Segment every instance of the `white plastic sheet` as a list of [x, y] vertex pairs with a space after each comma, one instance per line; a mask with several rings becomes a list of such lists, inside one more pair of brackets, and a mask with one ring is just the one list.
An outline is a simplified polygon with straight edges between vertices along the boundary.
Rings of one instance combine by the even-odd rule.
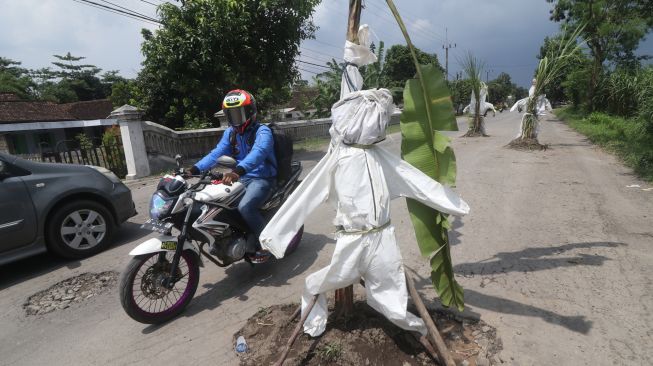
[[[480, 92], [479, 100], [480, 98], [480, 113], [483, 114], [487, 109], [491, 109], [495, 111], [493, 104], [487, 102], [488, 92], [488, 88], [485, 83], [481, 82]], [[476, 100], [475, 93], [472, 91], [470, 98], [470, 103], [464, 108], [463, 113], [469, 113], [475, 116], [475, 110]]]
[[344, 54], [343, 59], [348, 63], [354, 65], [347, 65], [343, 74], [341, 82], [341, 92], [340, 99], [342, 99], [351, 92], [360, 90], [363, 85], [363, 79], [358, 69], [358, 67], [370, 64], [377, 61], [376, 55], [370, 50], [369, 29], [368, 25], [364, 23], [359, 29], [358, 33], [359, 45], [348, 41], [345, 42]]
[[263, 247], [279, 258], [283, 257], [287, 245], [313, 210], [321, 203], [330, 201], [337, 210], [333, 224], [343, 228], [336, 236], [337, 243], [329, 265], [307, 277], [302, 298], [303, 312], [313, 295], [320, 295], [316, 304], [304, 324], [304, 331], [312, 336], [320, 335], [326, 327], [327, 313], [325, 293], [357, 282], [361, 277], [365, 279], [368, 303], [401, 328], [426, 333], [423, 321], [406, 311], [407, 295], [401, 256], [390, 220], [390, 199], [397, 197], [409, 197], [447, 214], [463, 215], [469, 212], [469, 207], [455, 192], [430, 178], [395, 155], [371, 143], [383, 139], [393, 106], [390, 92], [385, 89], [352, 92], [332, 107], [333, 125], [330, 132], [332, 138], [329, 150], [283, 205], [261, 233], [260, 240]]

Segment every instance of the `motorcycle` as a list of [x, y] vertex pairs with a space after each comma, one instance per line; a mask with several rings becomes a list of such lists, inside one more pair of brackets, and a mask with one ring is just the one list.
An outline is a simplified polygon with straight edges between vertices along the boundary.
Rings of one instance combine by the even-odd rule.
[[[200, 178], [194, 185], [184, 179], [181, 158], [178, 154], [176, 158], [178, 170], [173, 174], [162, 177], [150, 201], [149, 208], [150, 218], [141, 227], [160, 233], [159, 237], [152, 238], [140, 244], [129, 253], [133, 257], [122, 274], [119, 289], [121, 305], [126, 313], [134, 320], [148, 324], [157, 324], [172, 319], [184, 310], [195, 294], [199, 280], [199, 267], [204, 267], [202, 257], [222, 268], [242, 260], [254, 265], [248, 257], [256, 251], [256, 239], [248, 236], [249, 228], [237, 210], [238, 204], [245, 192], [245, 186], [238, 181], [228, 185], [221, 182], [222, 174], [207, 172], [191, 178]], [[302, 167], [300, 162], [292, 161], [290, 177], [272, 193], [261, 209], [265, 218], [269, 220], [298, 185]], [[303, 232], [303, 225], [289, 244], [286, 254], [293, 252], [300, 243]], [[218, 166], [225, 168], [235, 166], [236, 161], [232, 157], [225, 156], [218, 158]], [[208, 243], [212, 249], [209, 254], [204, 248]], [[174, 228], [179, 235], [171, 235]]]

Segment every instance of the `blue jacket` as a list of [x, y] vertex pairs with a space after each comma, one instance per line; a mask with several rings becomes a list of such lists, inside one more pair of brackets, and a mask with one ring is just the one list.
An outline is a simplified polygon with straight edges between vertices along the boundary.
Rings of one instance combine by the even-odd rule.
[[[237, 166], [234, 170], [238, 172], [245, 172], [240, 176], [251, 178], [269, 178], [276, 177], [277, 173], [277, 164], [274, 152], [274, 142], [272, 132], [270, 128], [262, 124], [256, 123], [260, 125], [257, 130], [255, 125], [249, 126], [242, 135], [237, 133], [232, 126], [225, 130], [222, 137], [216, 146], [212, 151], [194, 165], [201, 171], [205, 171], [214, 167], [217, 163], [217, 159], [221, 156], [226, 155], [233, 156], [237, 161]], [[236, 132], [236, 146], [239, 153], [234, 157], [230, 140], [230, 135]], [[247, 143], [252, 133], [256, 133], [253, 146], [249, 147]]]

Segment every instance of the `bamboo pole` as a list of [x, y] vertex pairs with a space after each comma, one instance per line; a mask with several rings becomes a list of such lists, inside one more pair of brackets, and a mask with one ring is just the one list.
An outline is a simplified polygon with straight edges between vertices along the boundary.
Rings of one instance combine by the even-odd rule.
[[447, 366], [455, 366], [455, 363], [448, 350], [438, 330], [415, 287], [411, 276], [406, 272], [405, 274], [407, 287], [421, 317], [425, 323], [428, 331], [428, 335], [431, 341], [435, 346], [440, 360]]
[[288, 341], [284, 350], [281, 356], [278, 360], [273, 366], [282, 366], [286, 359], [289, 353], [292, 346], [299, 335], [306, 319], [312, 310], [316, 303], [319, 295], [314, 295], [314, 296], [300, 320]]

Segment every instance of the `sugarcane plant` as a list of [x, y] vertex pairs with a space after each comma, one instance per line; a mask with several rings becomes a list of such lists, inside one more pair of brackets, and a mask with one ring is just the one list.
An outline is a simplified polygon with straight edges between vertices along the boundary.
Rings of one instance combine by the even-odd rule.
[[527, 147], [530, 149], [535, 148], [543, 148], [538, 139], [539, 123], [539, 118], [543, 113], [548, 104], [543, 92], [547, 86], [559, 76], [564, 69], [566, 59], [573, 56], [580, 50], [581, 46], [584, 42], [577, 42], [585, 25], [580, 25], [577, 29], [569, 33], [564, 30], [562, 31], [567, 34], [562, 42], [558, 43], [558, 47], [548, 53], [540, 59], [538, 66], [535, 72], [534, 80], [528, 97], [517, 102], [517, 104], [525, 105], [525, 111], [522, 117], [521, 130], [519, 136], [511, 141], [509, 146], [520, 148]]
[[[392, 0], [386, 0], [405, 38], [415, 64], [417, 77], [407, 81], [404, 90], [404, 108], [400, 121], [402, 137], [401, 151], [403, 159], [443, 185], [455, 186], [456, 168], [455, 156], [448, 137], [439, 131], [458, 131], [448, 87], [442, 72], [432, 65], [420, 65], [416, 56], [415, 50], [402, 20]], [[422, 256], [429, 258], [431, 266], [431, 280], [443, 306], [453, 306], [462, 311], [464, 307], [463, 290], [454, 277], [449, 245], [448, 231], [451, 227], [448, 216], [409, 198], [407, 205], [414, 228], [418, 245]]]
[[483, 115], [481, 113], [481, 103], [485, 103], [481, 98], [481, 89], [486, 86], [481, 79], [481, 75], [485, 66], [484, 62], [475, 57], [471, 52], [468, 52], [460, 62], [464, 72], [470, 84], [473, 96], [470, 103], [471, 114], [467, 132], [463, 136], [468, 137], [487, 136], [485, 132], [484, 119]]

